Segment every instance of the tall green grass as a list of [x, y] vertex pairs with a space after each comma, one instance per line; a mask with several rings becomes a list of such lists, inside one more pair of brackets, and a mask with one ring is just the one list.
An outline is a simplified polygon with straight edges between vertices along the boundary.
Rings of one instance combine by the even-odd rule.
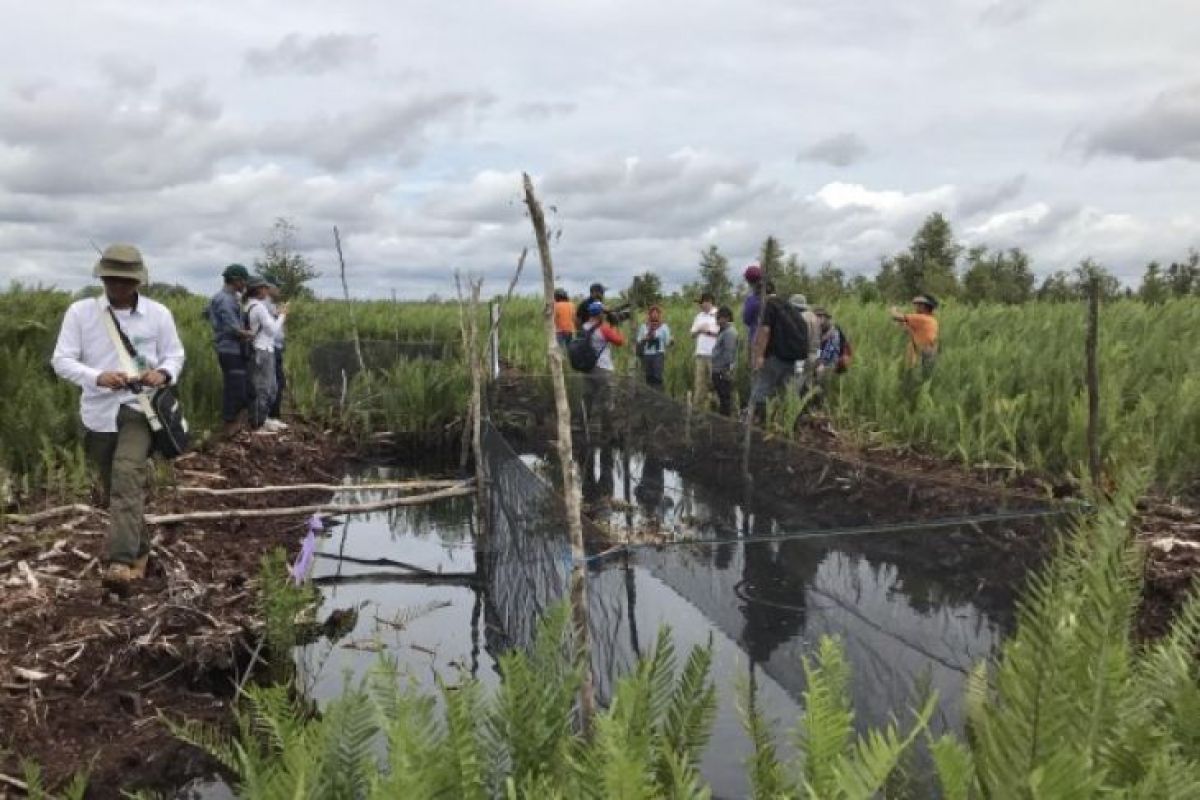
[[[830, 306], [836, 319], [853, 341], [856, 356], [851, 371], [836, 378], [828, 409], [839, 426], [868, 439], [910, 445], [972, 465], [986, 464], [1060, 475], [1079, 472], [1085, 462], [1086, 396], [1084, 385], [1084, 310], [1082, 305], [1037, 303], [1020, 306], [952, 306], [940, 312], [942, 353], [929, 383], [912, 388], [905, 379], [904, 354], [906, 338], [881, 305], [844, 301]], [[1200, 476], [1200, 354], [1189, 336], [1200, 324], [1200, 301], [1185, 298], [1156, 306], [1123, 300], [1102, 308], [1099, 349], [1102, 447], [1109, 461], [1131, 459], [1151, 466], [1155, 484], [1164, 489], [1194, 488]], [[501, 341], [502, 355], [520, 368], [544, 372], [544, 338], [538, 326], [541, 305], [525, 300], [508, 314]], [[688, 303], [671, 302], [663, 310], [677, 342], [668, 354], [665, 380], [668, 393], [682, 400], [691, 388], [693, 347], [688, 333], [696, 308]], [[738, 384], [743, 398], [749, 386], [744, 329], [740, 329], [742, 350]], [[618, 371], [635, 370], [631, 346], [616, 349]]]
[[[868, 440], [907, 444], [972, 465], [985, 463], [1061, 476], [1078, 471], [1085, 460], [1086, 399], [1083, 384], [1083, 308], [1069, 304], [949, 307], [940, 312], [943, 352], [930, 382], [909, 391], [902, 366], [905, 340], [882, 306], [843, 300], [831, 309], [854, 343], [857, 358], [850, 372], [838, 377], [827, 409], [839, 426]], [[1182, 299], [1151, 307], [1134, 301], [1115, 302], [1102, 310], [1100, 345], [1102, 443], [1109, 460], [1133, 459], [1151, 466], [1155, 485], [1166, 490], [1194, 488], [1200, 475], [1200, 354], [1189, 335], [1200, 327], [1200, 300]], [[56, 379], [47, 366], [61, 318], [72, 297], [65, 292], [15, 287], [0, 295], [0, 345], [6, 357], [0, 387], [7, 402], [0, 418], [0, 485], [10, 492], [33, 486], [69, 495], [83, 483], [76, 389]], [[350, 340], [353, 327], [344, 301], [297, 301], [289, 317], [287, 363], [291, 408], [322, 423], [355, 431], [438, 429], [454, 421], [465, 407], [469, 385], [466, 368], [457, 358], [405, 361], [350, 381], [344, 403], [339, 387], [320, 387], [309, 366], [309, 349], [321, 342]], [[192, 426], [201, 431], [213, 429], [219, 420], [221, 380], [207, 322], [201, 317], [205, 297], [168, 298], [189, 357], [180, 389]], [[457, 303], [356, 302], [358, 333], [365, 340], [412, 342], [459, 341], [460, 320]], [[540, 298], [516, 298], [505, 308], [500, 339], [500, 358], [509, 365], [530, 374], [546, 373], [546, 347]], [[692, 386], [692, 343], [687, 334], [696, 307], [676, 300], [663, 308], [677, 342], [667, 355], [666, 390], [682, 400]], [[631, 345], [614, 349], [618, 372], [638, 375]], [[738, 392], [744, 397], [749, 384], [743, 332]]]

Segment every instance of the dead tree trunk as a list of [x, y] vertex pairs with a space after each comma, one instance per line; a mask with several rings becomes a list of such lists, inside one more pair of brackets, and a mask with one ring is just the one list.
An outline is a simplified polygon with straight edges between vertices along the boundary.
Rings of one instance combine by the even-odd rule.
[[1098, 489], [1101, 485], [1102, 461], [1099, 438], [1100, 434], [1100, 422], [1098, 352], [1099, 300], [1100, 282], [1096, 276], [1092, 276], [1088, 285], [1088, 309], [1087, 330], [1085, 343], [1086, 353], [1086, 379], [1088, 398], [1087, 445], [1092, 485]]
[[528, 174], [523, 174], [525, 197], [537, 241], [543, 276], [545, 304], [544, 315], [550, 374], [554, 391], [557, 423], [557, 451], [561, 467], [567, 519], [571, 542], [572, 563], [570, 599], [576, 639], [584, 672], [580, 692], [581, 720], [585, 733], [590, 732], [595, 706], [591, 662], [587, 578], [581, 511], [581, 495], [572, 451], [571, 416], [564, 375], [561, 349], [558, 345], [553, 316], [554, 294], [554, 273], [543, 211], [535, 196], [532, 181]]
[[470, 436], [466, 436], [468, 428], [464, 427], [463, 444], [463, 461], [465, 466], [468, 444], [475, 464], [477, 500], [476, 505], [477, 531], [486, 536], [487, 530], [487, 482], [486, 467], [482, 452], [482, 399], [483, 369], [478, 320], [482, 279], [468, 279], [468, 293], [464, 294], [459, 275], [455, 274], [460, 310], [460, 321], [463, 339], [463, 347], [470, 371], [471, 391], [467, 414]]
[[360, 372], [365, 372], [365, 364], [362, 351], [360, 338], [356, 320], [356, 312], [350, 297], [346, 275], [346, 271], [339, 230], [335, 224], [333, 229], [336, 250], [339, 260], [341, 281], [350, 317], [356, 357]]

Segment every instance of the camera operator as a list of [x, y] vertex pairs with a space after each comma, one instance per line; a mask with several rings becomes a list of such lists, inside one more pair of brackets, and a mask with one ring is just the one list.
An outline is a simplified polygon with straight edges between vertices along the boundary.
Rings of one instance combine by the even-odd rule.
[[583, 300], [577, 305], [575, 313], [576, 327], [581, 329], [590, 318], [589, 307], [591, 303], [596, 302], [603, 304], [604, 296], [606, 289], [601, 283], [593, 283], [589, 288], [589, 296]]
[[597, 354], [596, 366], [584, 375], [584, 409], [588, 420], [598, 419], [602, 428], [606, 427], [611, 414], [612, 397], [611, 392], [611, 377], [615, 369], [610, 346], [619, 347], [625, 345], [625, 338], [610, 319], [613, 314], [607, 313], [601, 301], [590, 301], [587, 307], [588, 319], [580, 329]]

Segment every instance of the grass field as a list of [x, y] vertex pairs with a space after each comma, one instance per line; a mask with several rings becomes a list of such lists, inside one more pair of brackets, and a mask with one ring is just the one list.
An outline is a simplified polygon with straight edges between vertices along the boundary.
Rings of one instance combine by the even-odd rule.
[[[855, 345], [853, 370], [839, 378], [828, 409], [837, 425], [865, 438], [913, 446], [972, 465], [984, 463], [1061, 476], [1078, 472], [1085, 460], [1086, 401], [1083, 386], [1083, 307], [1069, 304], [950, 307], [941, 312], [942, 354], [932, 379], [916, 391], [905, 391], [902, 373], [903, 336], [888, 319], [884, 306], [844, 302], [831, 308]], [[1102, 438], [1108, 460], [1147, 464], [1160, 489], [1194, 489], [1200, 476], [1200, 355], [1188, 335], [1200, 327], [1200, 301], [1179, 300], [1151, 307], [1132, 300], [1113, 303], [1102, 310], [1100, 351]], [[72, 297], [65, 292], [13, 288], [0, 295], [0, 344], [6, 356], [0, 387], [8, 402], [0, 421], [0, 470], [6, 486], [21, 496], [34, 487], [62, 496], [79, 493], [87, 483], [81, 454], [76, 389], [55, 378], [47, 365], [61, 317]], [[320, 390], [309, 366], [308, 352], [317, 343], [351, 338], [350, 306], [337, 300], [294, 303], [289, 325], [287, 360], [293, 406], [302, 414], [356, 431], [435, 428], [451, 422], [465, 405], [469, 377], [461, 359], [401, 362], [386, 371], [357, 376], [348, 387], [344, 406], [339, 393]], [[204, 297], [169, 298], [189, 357], [180, 391], [192, 422], [199, 430], [212, 430], [219, 417], [220, 376], [202, 311]], [[363, 339], [398, 341], [458, 341], [460, 326], [457, 304], [355, 302], [355, 316]], [[501, 356], [512, 365], [529, 373], [544, 373], [546, 348], [539, 299], [515, 298], [506, 310], [501, 333]], [[695, 308], [678, 300], [666, 305], [666, 318], [678, 341], [668, 355], [667, 391], [683, 399], [691, 380], [691, 345], [686, 334]], [[633, 371], [633, 357], [629, 347], [616, 351], [618, 371]], [[799, 405], [793, 402], [774, 417], [781, 423]], [[743, 364], [739, 383], [744, 391], [748, 378]]]

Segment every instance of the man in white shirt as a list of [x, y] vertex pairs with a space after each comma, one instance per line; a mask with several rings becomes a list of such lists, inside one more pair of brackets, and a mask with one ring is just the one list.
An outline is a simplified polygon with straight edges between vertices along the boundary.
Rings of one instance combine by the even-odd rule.
[[270, 418], [270, 409], [276, 398], [277, 392], [275, 349], [276, 338], [286, 321], [287, 311], [286, 303], [279, 309], [277, 315], [273, 315], [267, 305], [268, 282], [260, 276], [254, 276], [246, 283], [246, 291], [249, 302], [247, 306], [247, 326], [253, 336], [252, 344], [253, 355], [250, 367], [255, 397], [251, 415], [251, 426], [263, 433], [274, 433], [285, 429], [286, 425], [280, 421]]
[[[171, 312], [162, 305], [138, 294], [138, 288], [149, 280], [140, 252], [131, 245], [115, 244], [106, 249], [95, 266], [93, 274], [104, 282], [104, 296], [74, 302], [65, 314], [51, 362], [56, 374], [82, 388], [81, 411], [87, 454], [101, 476], [102, 493], [109, 510], [110, 526], [106, 542], [105, 582], [119, 587], [144, 577], [150, 548], [143, 515], [148, 458], [152, 445], [151, 429], [138, 401], [144, 387], [153, 388], [177, 382], [186, 358]], [[130, 357], [135, 372], [131, 374], [122, 368], [122, 358], [104, 320], [110, 313], [137, 353]]]
[[693, 399], [697, 409], [708, 410], [708, 396], [712, 372], [711, 368], [713, 348], [720, 330], [714, 311], [714, 296], [706, 291], [699, 299], [700, 309], [694, 319], [690, 332], [695, 342], [695, 361]]

